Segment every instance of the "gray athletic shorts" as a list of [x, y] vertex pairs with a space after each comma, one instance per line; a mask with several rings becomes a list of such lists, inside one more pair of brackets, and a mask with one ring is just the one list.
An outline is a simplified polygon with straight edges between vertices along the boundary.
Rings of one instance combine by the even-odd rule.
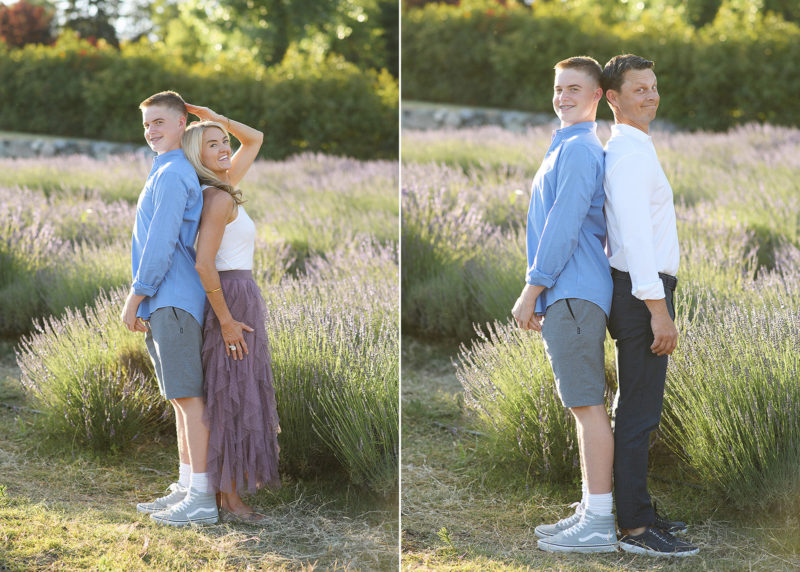
[[202, 363], [201, 359], [202, 337], [201, 326], [191, 314], [179, 308], [171, 307], [162, 307], [151, 313], [145, 338], [148, 351], [154, 366], [161, 394], [168, 400], [192, 397], [204, 397]]
[[559, 396], [565, 407], [578, 407], [604, 404], [605, 392], [604, 344], [607, 318], [603, 310], [594, 303], [582, 299], [571, 298], [558, 300], [547, 308], [542, 324], [542, 335], [546, 352], [553, 370]]

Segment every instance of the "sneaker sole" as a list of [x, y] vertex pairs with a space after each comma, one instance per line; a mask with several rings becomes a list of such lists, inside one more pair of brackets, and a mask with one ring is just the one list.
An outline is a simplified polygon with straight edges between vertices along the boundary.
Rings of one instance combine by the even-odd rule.
[[619, 546], [623, 551], [636, 554], [641, 554], [658, 557], [685, 557], [698, 554], [700, 548], [696, 548], [691, 550], [675, 552], [661, 552], [651, 549], [645, 547], [628, 544], [620, 541]]
[[151, 517], [152, 520], [158, 524], [170, 526], [174, 527], [195, 526], [214, 524], [216, 524], [220, 521], [218, 517], [209, 517], [196, 519], [185, 521], [177, 521]]
[[160, 508], [148, 507], [144, 506], [140, 503], [136, 508], [137, 512], [145, 514], [152, 514], [163, 511], [169, 508], [169, 506], [159, 507]]
[[549, 543], [541, 540], [537, 542], [538, 548], [544, 551], [551, 552], [593, 553], [606, 553], [617, 552], [617, 544], [593, 545], [583, 546], [566, 546]]

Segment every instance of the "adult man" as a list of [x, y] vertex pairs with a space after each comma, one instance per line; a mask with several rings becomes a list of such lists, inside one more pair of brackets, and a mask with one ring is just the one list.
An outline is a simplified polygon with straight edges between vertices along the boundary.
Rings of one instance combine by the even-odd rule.
[[525, 286], [512, 311], [519, 327], [541, 331], [562, 402], [576, 418], [583, 482], [583, 498], [575, 514], [556, 523], [536, 527], [539, 548], [548, 551], [583, 552], [612, 552], [616, 550], [616, 529], [614, 524], [612, 490], [613, 436], [605, 407], [604, 342], [607, 316], [610, 309], [612, 288], [607, 258], [604, 253], [605, 223], [603, 216], [603, 150], [596, 134], [595, 116], [602, 93], [600, 85], [602, 69], [593, 58], [574, 56], [555, 65], [553, 105], [561, 124], [533, 181], [527, 224], [527, 251], [528, 267]]
[[137, 511], [151, 514], [151, 518], [162, 525], [183, 526], [193, 523], [214, 523], [219, 520], [215, 497], [208, 492], [206, 465], [208, 430], [204, 423], [203, 377], [201, 357], [203, 314], [206, 295], [195, 269], [195, 254], [193, 246], [197, 234], [202, 206], [202, 194], [197, 176], [180, 147], [188, 114], [183, 99], [176, 92], [160, 92], [141, 102], [145, 139], [157, 155], [138, 202], [132, 241], [132, 286], [122, 312], [122, 319], [130, 331], [144, 332], [148, 351], [154, 364], [161, 393], [169, 400], [175, 411], [180, 463], [179, 481], [170, 486], [171, 493], [152, 502], [137, 505]]
[[679, 250], [672, 190], [661, 167], [649, 133], [649, 126], [655, 117], [659, 100], [653, 62], [631, 54], [614, 56], [603, 68], [603, 88], [615, 119], [611, 137], [606, 146], [604, 187], [606, 194], [605, 212], [608, 230], [608, 249], [614, 288], [608, 330], [616, 341], [619, 385], [614, 408], [614, 432], [615, 450], [614, 471], [617, 520], [622, 533], [619, 544], [624, 551], [662, 556], [684, 556], [698, 553], [698, 548], [674, 537], [671, 533], [686, 530], [683, 523], [666, 521], [655, 513], [647, 489], [648, 454], [650, 434], [660, 423], [668, 357], [677, 345], [678, 332], [674, 324], [673, 298], [679, 261]]

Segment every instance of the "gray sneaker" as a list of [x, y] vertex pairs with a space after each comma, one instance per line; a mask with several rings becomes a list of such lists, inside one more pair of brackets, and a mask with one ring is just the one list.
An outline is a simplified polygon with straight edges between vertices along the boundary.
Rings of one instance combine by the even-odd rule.
[[547, 538], [555, 535], [565, 530], [578, 523], [579, 520], [584, 511], [584, 506], [579, 502], [571, 504], [571, 507], [575, 507], [575, 512], [570, 516], [560, 520], [554, 524], [545, 524], [537, 526], [534, 531], [535, 535], [539, 538]]
[[176, 481], [167, 488], [171, 492], [165, 496], [158, 498], [151, 502], [145, 503], [138, 503], [136, 508], [138, 512], [149, 514], [162, 511], [180, 502], [185, 498], [187, 489], [180, 486]]
[[553, 552], [577, 552], [581, 553], [612, 552], [617, 551], [617, 541], [614, 515], [597, 515], [585, 510], [577, 524], [553, 536], [538, 541], [538, 547], [544, 551]]
[[179, 527], [182, 526], [202, 524], [214, 524], [219, 521], [219, 517], [215, 494], [211, 493], [203, 493], [190, 489], [184, 499], [180, 502], [163, 511], [151, 514], [150, 518], [159, 524]]

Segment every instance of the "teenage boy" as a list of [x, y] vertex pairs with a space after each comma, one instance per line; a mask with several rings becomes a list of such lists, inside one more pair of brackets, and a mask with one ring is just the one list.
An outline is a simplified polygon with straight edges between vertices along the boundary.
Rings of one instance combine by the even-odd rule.
[[619, 544], [624, 551], [660, 556], [687, 556], [698, 553], [698, 548], [674, 537], [672, 533], [685, 532], [685, 523], [668, 521], [656, 514], [647, 490], [648, 452], [651, 432], [658, 428], [662, 409], [668, 357], [676, 347], [678, 335], [674, 322], [673, 298], [679, 261], [679, 248], [671, 187], [660, 165], [648, 128], [655, 117], [659, 102], [654, 63], [638, 56], [626, 54], [613, 57], [604, 67], [602, 79], [606, 97], [615, 119], [611, 137], [606, 145], [604, 186], [606, 194], [605, 213], [607, 219], [609, 260], [613, 279], [613, 303], [607, 327], [617, 346], [618, 389], [614, 407], [614, 430], [615, 450], [614, 473], [617, 518], [622, 534]]
[[145, 140], [157, 155], [138, 201], [132, 240], [132, 285], [122, 312], [122, 320], [131, 332], [145, 332], [145, 341], [155, 369], [161, 394], [169, 400], [175, 411], [180, 464], [178, 482], [170, 485], [170, 493], [149, 503], [138, 503], [137, 511], [149, 514], [159, 524], [183, 526], [195, 523], [215, 523], [219, 520], [215, 496], [209, 493], [206, 469], [208, 430], [204, 422], [203, 376], [201, 359], [202, 329], [205, 293], [195, 269], [195, 252], [193, 246], [198, 230], [202, 206], [202, 195], [197, 175], [180, 147], [187, 120], [186, 104], [178, 93], [168, 91], [153, 95], [141, 103]]
[[576, 419], [581, 466], [583, 497], [574, 514], [554, 524], [540, 525], [535, 530], [539, 548], [548, 551], [579, 552], [612, 552], [616, 550], [616, 531], [612, 509], [613, 437], [605, 403], [604, 344], [607, 318], [611, 305], [612, 286], [608, 262], [604, 249], [606, 229], [603, 214], [604, 195], [603, 188], [604, 161], [602, 145], [596, 135], [595, 115], [602, 96], [601, 82], [602, 68], [593, 58], [573, 57], [555, 64], [553, 107], [561, 123], [533, 181], [527, 224], [527, 282], [511, 313], [520, 328], [540, 331], [554, 375], [560, 399]]

